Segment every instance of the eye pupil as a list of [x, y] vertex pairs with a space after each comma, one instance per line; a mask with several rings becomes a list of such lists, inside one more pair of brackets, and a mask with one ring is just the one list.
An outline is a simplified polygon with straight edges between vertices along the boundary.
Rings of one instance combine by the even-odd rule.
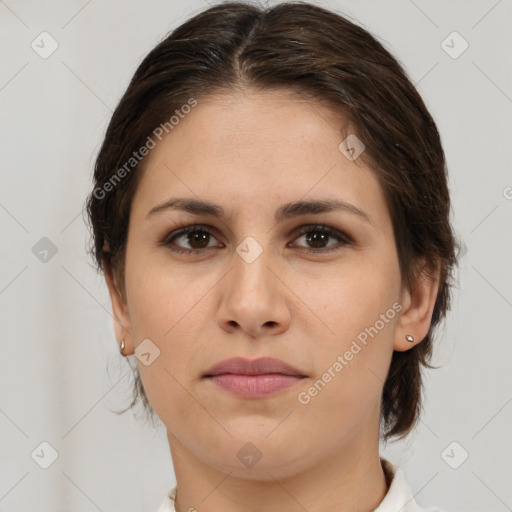
[[[308, 243], [312, 244], [313, 247], [317, 248], [326, 246], [324, 244], [329, 236], [328, 234], [322, 233], [317, 231], [313, 231], [308, 234], [308, 236], [306, 236]], [[311, 233], [316, 233], [312, 237]]]
[[[209, 233], [208, 233], [204, 231], [195, 231], [190, 233], [189, 233], [187, 237], [189, 241], [194, 248], [203, 248], [208, 246], [209, 238]], [[199, 246], [194, 246], [195, 241], [199, 243]]]

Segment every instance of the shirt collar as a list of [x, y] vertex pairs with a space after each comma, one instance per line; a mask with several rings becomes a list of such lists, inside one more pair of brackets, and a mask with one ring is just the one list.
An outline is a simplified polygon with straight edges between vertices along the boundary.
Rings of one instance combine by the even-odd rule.
[[[388, 491], [384, 498], [374, 512], [428, 512], [430, 511], [422, 508], [417, 504], [407, 483], [403, 471], [397, 466], [384, 459], [381, 459], [381, 463], [386, 474], [392, 478]], [[431, 509], [430, 512], [436, 512], [437, 509]]]

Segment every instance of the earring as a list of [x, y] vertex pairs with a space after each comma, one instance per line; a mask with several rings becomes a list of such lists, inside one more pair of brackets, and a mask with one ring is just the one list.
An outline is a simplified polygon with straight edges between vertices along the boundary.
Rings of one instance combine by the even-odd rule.
[[120, 351], [121, 355], [125, 356], [124, 355], [125, 343], [124, 339], [122, 339], [120, 347]]
[[408, 342], [413, 343], [414, 341], [414, 337], [411, 335], [406, 335], [405, 338]]

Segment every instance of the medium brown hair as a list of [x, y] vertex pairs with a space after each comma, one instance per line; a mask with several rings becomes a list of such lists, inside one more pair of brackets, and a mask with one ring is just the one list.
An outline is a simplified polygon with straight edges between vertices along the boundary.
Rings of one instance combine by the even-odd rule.
[[[404, 352], [394, 351], [382, 394], [381, 433], [383, 438], [403, 437], [413, 428], [420, 414], [422, 391], [422, 366], [430, 367], [434, 329], [445, 316], [449, 306], [452, 272], [457, 260], [456, 254], [457, 242], [450, 223], [450, 201], [443, 150], [437, 128], [422, 99], [397, 60], [367, 31], [339, 14], [305, 2], [288, 2], [267, 8], [243, 2], [225, 2], [201, 12], [174, 30], [143, 59], [113, 114], [97, 159], [94, 172], [94, 188], [87, 199], [87, 211], [93, 234], [93, 254], [99, 269], [112, 274], [124, 298], [124, 260], [131, 203], [142, 173], [144, 160], [126, 171], [119, 183], [111, 181], [115, 174], [147, 140], [154, 130], [192, 98], [199, 100], [207, 95], [228, 94], [236, 90], [288, 90], [329, 107], [342, 115], [366, 148], [361, 158], [375, 174], [383, 189], [392, 220], [402, 279], [410, 289], [419, 278], [437, 273], [439, 288], [429, 332], [423, 340]], [[134, 390], [151, 414], [153, 413], [136, 369]]]

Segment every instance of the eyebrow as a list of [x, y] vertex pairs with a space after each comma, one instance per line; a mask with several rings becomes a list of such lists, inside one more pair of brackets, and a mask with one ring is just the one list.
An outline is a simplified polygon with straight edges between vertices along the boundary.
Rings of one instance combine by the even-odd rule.
[[[319, 199], [321, 200], [302, 201], [298, 201], [287, 203], [278, 208], [275, 214], [275, 222], [277, 223], [300, 216], [310, 214], [321, 214], [341, 210], [358, 216], [369, 224], [374, 225], [368, 214], [356, 206], [341, 200], [331, 199]], [[179, 210], [198, 215], [203, 215], [215, 217], [224, 220], [231, 218], [222, 206], [208, 201], [191, 198], [172, 198], [154, 207], [148, 212], [147, 217], [166, 210]]]

